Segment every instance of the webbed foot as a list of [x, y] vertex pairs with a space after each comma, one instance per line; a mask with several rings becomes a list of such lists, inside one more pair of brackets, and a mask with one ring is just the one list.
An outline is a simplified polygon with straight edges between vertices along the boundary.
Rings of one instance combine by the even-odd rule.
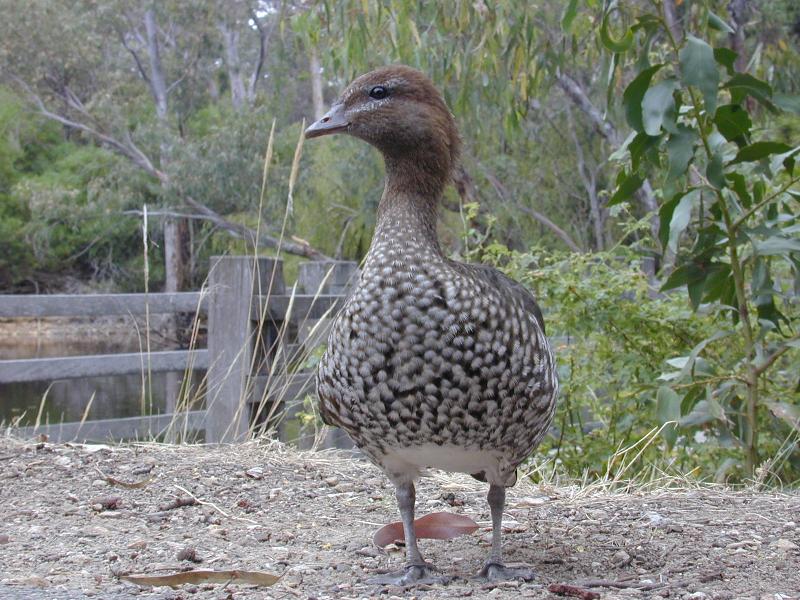
[[532, 581], [536, 578], [534, 570], [526, 568], [510, 568], [498, 563], [488, 562], [475, 577], [475, 579], [491, 582], [505, 581], [509, 580]]
[[441, 584], [445, 585], [451, 582], [454, 577], [439, 575], [434, 566], [427, 564], [417, 564], [407, 565], [403, 571], [379, 576], [368, 580], [368, 583], [382, 585], [392, 585], [405, 587], [424, 584], [426, 585]]

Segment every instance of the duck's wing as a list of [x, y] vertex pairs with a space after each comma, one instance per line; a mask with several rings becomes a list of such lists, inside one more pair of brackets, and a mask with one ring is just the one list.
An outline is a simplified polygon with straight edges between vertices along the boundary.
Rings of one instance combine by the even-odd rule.
[[466, 265], [475, 272], [479, 277], [497, 287], [498, 289], [505, 290], [512, 296], [519, 300], [527, 311], [533, 314], [542, 331], [542, 334], [546, 334], [543, 316], [534, 296], [530, 290], [518, 282], [510, 278], [495, 268], [487, 265], [474, 264]]

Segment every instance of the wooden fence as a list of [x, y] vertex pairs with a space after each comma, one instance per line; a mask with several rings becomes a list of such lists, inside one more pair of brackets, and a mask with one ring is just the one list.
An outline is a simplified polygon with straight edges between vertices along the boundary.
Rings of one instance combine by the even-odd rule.
[[356, 263], [343, 261], [308, 262], [300, 265], [297, 283], [289, 290], [284, 279], [282, 261], [268, 258], [227, 256], [212, 258], [207, 291], [178, 293], [70, 295], [0, 295], [0, 318], [93, 317], [108, 315], [144, 315], [188, 313], [207, 318], [208, 348], [204, 349], [0, 361], [0, 384], [128, 374], [183, 371], [187, 377], [194, 370], [205, 370], [205, 408], [151, 416], [69, 423], [22, 428], [23, 436], [43, 432], [55, 440], [125, 438], [156, 436], [177, 424], [181, 430], [204, 431], [206, 442], [231, 442], [244, 440], [254, 428], [270, 426], [267, 417], [313, 390], [313, 372], [294, 363], [325, 338], [331, 320], [357, 275]]

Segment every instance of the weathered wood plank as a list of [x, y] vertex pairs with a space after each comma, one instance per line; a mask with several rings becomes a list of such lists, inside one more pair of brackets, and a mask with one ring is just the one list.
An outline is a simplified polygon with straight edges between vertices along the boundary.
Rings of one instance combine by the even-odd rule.
[[206, 430], [206, 441], [213, 443], [244, 441], [249, 429], [248, 385], [254, 350], [255, 327], [250, 317], [255, 300], [262, 293], [266, 295], [285, 293], [281, 260], [235, 256], [212, 257], [209, 275], [209, 287], [212, 293], [209, 304], [208, 346], [211, 359], [208, 375], [208, 388], [206, 398], [206, 405], [208, 412], [208, 424]]
[[327, 316], [333, 316], [344, 302], [347, 296], [338, 294], [324, 294], [316, 295], [297, 294], [293, 296], [285, 295], [257, 296], [259, 302], [253, 302], [251, 318], [257, 321], [262, 317], [264, 303], [268, 303], [267, 318], [277, 321], [286, 320], [287, 313], [291, 305], [291, 312], [288, 320], [295, 322], [301, 322], [307, 319], [317, 319]]
[[15, 435], [25, 438], [31, 438], [39, 434], [46, 434], [51, 442], [82, 441], [105, 441], [127, 439], [148, 439], [156, 437], [165, 432], [174, 421], [174, 426], [180, 430], [197, 431], [205, 428], [206, 411], [189, 411], [181, 414], [170, 414], [86, 421], [82, 425], [79, 421], [46, 425], [41, 425], [37, 428], [31, 427], [24, 427], [14, 430]]
[[180, 292], [178, 293], [131, 294], [94, 294], [70, 295], [64, 294], [42, 295], [0, 295], [0, 318], [78, 317], [111, 315], [144, 314], [148, 306], [150, 314], [179, 313], [193, 313], [206, 310], [207, 302], [206, 295], [196, 292]]
[[359, 276], [358, 264], [354, 261], [310, 261], [302, 263], [298, 266], [297, 284], [307, 294], [315, 294], [319, 293], [330, 294], [346, 294], [354, 287]]
[[135, 374], [148, 370], [152, 372], [175, 371], [183, 371], [190, 366], [194, 369], [207, 369], [209, 365], [209, 355], [207, 350], [181, 350], [145, 353], [133, 353], [47, 358], [4, 360], [0, 362], [0, 384], [77, 378], [99, 376]]

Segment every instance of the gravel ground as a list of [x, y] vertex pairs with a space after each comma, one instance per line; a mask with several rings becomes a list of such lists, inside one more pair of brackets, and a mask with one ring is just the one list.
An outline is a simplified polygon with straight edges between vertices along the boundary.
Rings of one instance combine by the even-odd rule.
[[[599, 593], [601, 598], [800, 599], [800, 493], [738, 491], [717, 487], [691, 487], [610, 492], [597, 485], [585, 488], [518, 485], [510, 491], [504, 522], [507, 563], [532, 566], [538, 573], [538, 581], [490, 586], [468, 578], [479, 569], [488, 551], [490, 533], [484, 485], [467, 477], [435, 473], [418, 487], [418, 515], [445, 510], [471, 516], [481, 527], [474, 534], [447, 541], [422, 540], [423, 554], [446, 574], [458, 576], [452, 584], [389, 589], [367, 583], [369, 577], [402, 567], [403, 549], [390, 546], [387, 552], [371, 546], [371, 536], [381, 525], [398, 519], [392, 488], [374, 466], [333, 452], [299, 452], [272, 441], [220, 447], [137, 444], [116, 446], [35, 443], [0, 437], [0, 599], [140, 599], [383, 598], [556, 598], [547, 590], [551, 584], [569, 584]], [[272, 588], [240, 584], [188, 584], [178, 587], [140, 587], [119, 578], [128, 574], [155, 575], [179, 572], [191, 569], [258, 570], [282, 576]], [[142, 482], [136, 489], [119, 484]]]

